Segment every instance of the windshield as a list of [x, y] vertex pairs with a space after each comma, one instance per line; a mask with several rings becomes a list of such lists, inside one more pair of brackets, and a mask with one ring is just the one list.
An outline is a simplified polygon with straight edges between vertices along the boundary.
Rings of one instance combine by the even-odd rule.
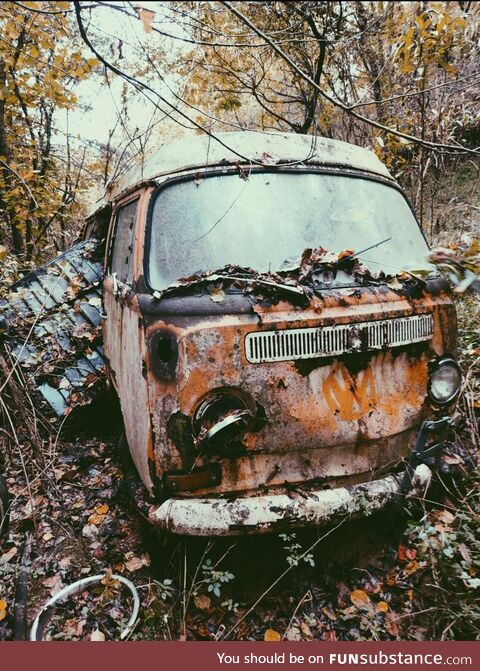
[[350, 249], [358, 252], [389, 239], [359, 258], [373, 272], [384, 271], [391, 275], [411, 265], [414, 260], [427, 255], [427, 246], [406, 200], [397, 189], [376, 181], [337, 174], [278, 172], [261, 173], [255, 172], [248, 175], [227, 174], [173, 183], [160, 191], [154, 201], [150, 237], [149, 278], [152, 289], [161, 290], [179, 279], [201, 272], [218, 270], [229, 264], [251, 268], [260, 272], [278, 271], [286, 261], [298, 260], [306, 248], [322, 247], [334, 252]]

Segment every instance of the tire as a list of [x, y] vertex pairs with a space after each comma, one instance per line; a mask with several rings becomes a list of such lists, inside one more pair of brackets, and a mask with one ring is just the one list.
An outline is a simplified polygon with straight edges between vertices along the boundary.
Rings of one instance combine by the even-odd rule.
[[0, 536], [5, 533], [8, 527], [8, 523], [9, 517], [8, 513], [9, 503], [9, 499], [8, 492], [4, 478], [0, 474]]

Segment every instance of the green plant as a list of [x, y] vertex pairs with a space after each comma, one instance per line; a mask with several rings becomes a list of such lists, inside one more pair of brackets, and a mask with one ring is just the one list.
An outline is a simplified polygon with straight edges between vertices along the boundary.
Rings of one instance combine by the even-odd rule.
[[301, 543], [298, 543], [296, 533], [285, 534], [285, 533], [278, 536], [285, 542], [283, 546], [286, 553], [286, 560], [290, 566], [298, 566], [302, 560], [313, 567], [316, 565], [312, 553], [304, 553]]
[[203, 581], [207, 586], [207, 591], [212, 592], [215, 596], [220, 597], [222, 584], [225, 584], [233, 580], [235, 576], [230, 572], [217, 570], [216, 565], [214, 565], [210, 559], [206, 559], [204, 564], [202, 566]]
[[173, 585], [173, 581], [170, 579], [165, 579], [162, 581], [155, 580], [154, 582], [158, 589], [158, 592], [162, 600], [166, 601], [172, 598], [175, 592]]

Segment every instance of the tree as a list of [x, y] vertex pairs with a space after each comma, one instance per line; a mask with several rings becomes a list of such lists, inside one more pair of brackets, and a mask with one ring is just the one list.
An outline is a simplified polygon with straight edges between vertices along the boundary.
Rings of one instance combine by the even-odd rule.
[[85, 58], [75, 42], [68, 13], [70, 2], [5, 2], [0, 5], [0, 24], [2, 32], [0, 43], [0, 194], [0, 235], [6, 240], [8, 230], [13, 250], [17, 255], [24, 254], [27, 260], [31, 259], [37, 246], [53, 224], [58, 224], [61, 234], [65, 236], [65, 224], [75, 202], [82, 175], [84, 156], [72, 157], [69, 141], [61, 152], [54, 145], [54, 117], [57, 110], [74, 108], [78, 101], [73, 89], [74, 85], [89, 76], [97, 62], [94, 58]]

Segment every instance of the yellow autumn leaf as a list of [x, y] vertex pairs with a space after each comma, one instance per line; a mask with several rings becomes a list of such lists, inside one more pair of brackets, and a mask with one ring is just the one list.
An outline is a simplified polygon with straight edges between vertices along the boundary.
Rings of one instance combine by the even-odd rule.
[[264, 636], [264, 640], [267, 641], [279, 641], [282, 639], [281, 638], [280, 634], [276, 631], [272, 629], [267, 629], [265, 632]]
[[379, 601], [376, 606], [378, 611], [381, 612], [385, 613], [388, 612], [389, 608], [389, 606], [387, 602], [385, 601]]
[[104, 504], [100, 504], [95, 507], [95, 512], [99, 515], [106, 515], [109, 509], [108, 505]]
[[404, 575], [409, 576], [416, 572], [421, 567], [420, 563], [415, 560], [410, 562], [409, 563], [404, 569]]
[[354, 590], [350, 595], [350, 599], [353, 604], [358, 608], [364, 608], [368, 606], [370, 602], [368, 595], [362, 590]]
[[0, 599], [0, 621], [1, 621], [6, 617], [7, 607], [7, 603], [4, 599]]

